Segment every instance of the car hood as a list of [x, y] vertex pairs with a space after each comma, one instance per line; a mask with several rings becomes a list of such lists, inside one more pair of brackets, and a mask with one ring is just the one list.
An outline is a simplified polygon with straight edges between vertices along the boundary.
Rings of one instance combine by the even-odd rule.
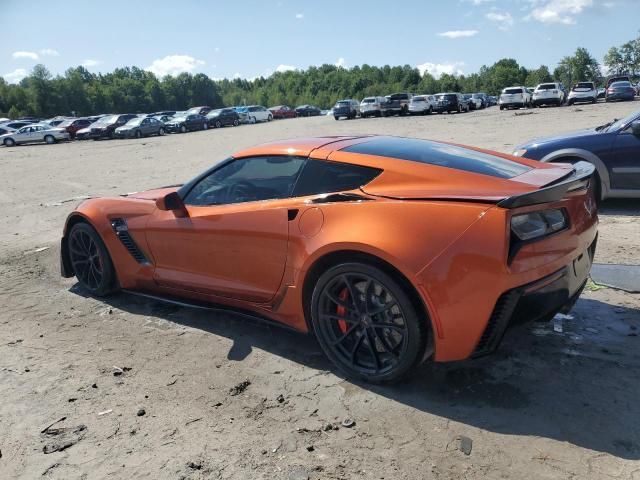
[[156, 200], [163, 197], [169, 193], [175, 192], [182, 185], [172, 185], [149, 190], [145, 191], [128, 193], [126, 197], [130, 198], [155, 201]]
[[516, 147], [514, 150], [526, 149], [530, 149], [555, 143], [560, 143], [570, 139], [573, 140], [582, 137], [584, 137], [601, 134], [593, 128], [545, 137], [536, 138], [530, 141]]

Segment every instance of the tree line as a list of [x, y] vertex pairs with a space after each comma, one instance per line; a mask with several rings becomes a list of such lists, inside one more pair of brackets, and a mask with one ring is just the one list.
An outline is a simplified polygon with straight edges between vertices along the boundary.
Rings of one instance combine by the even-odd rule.
[[[327, 109], [341, 98], [361, 99], [366, 96], [382, 95], [403, 91], [426, 94], [450, 91], [467, 93], [482, 92], [495, 96], [505, 87], [517, 85], [534, 86], [542, 82], [559, 81], [568, 86], [580, 80], [590, 80], [602, 83], [603, 77], [600, 63], [584, 48], [578, 48], [574, 54], [563, 58], [552, 72], [544, 64], [535, 69], [528, 69], [509, 58], [502, 59], [489, 66], [482, 66], [478, 72], [467, 75], [442, 74], [438, 79], [426, 71], [422, 76], [418, 69], [410, 66], [379, 66], [364, 65], [347, 68], [332, 65], [312, 66], [307, 69], [276, 73], [266, 78], [213, 80], [206, 75], [185, 73], [159, 78], [152, 73], [137, 67], [116, 68], [113, 72], [93, 74], [81, 66], [69, 69], [62, 75], [53, 76], [44, 65], [36, 65], [29, 75], [16, 84], [10, 84], [0, 77], [0, 116], [12, 118], [28, 115], [43, 117], [74, 114], [80, 116], [104, 113], [138, 113], [165, 110], [184, 110], [192, 106], [207, 105], [216, 108], [225, 106], [259, 104], [264, 106], [313, 104]], [[635, 76], [640, 73], [640, 37], [617, 47], [612, 47], [604, 58], [604, 65], [611, 73], [629, 73]]]

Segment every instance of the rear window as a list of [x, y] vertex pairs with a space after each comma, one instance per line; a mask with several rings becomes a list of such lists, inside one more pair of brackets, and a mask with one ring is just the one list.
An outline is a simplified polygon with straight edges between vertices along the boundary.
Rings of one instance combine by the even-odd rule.
[[519, 94], [523, 93], [523, 89], [521, 88], [506, 88], [503, 93], [508, 94]]
[[417, 102], [419, 102], [426, 101], [426, 97], [422, 96], [417, 96], [412, 98], [412, 101]]
[[610, 87], [615, 88], [631, 87], [631, 86], [630, 82], [626, 81], [618, 81], [620, 82], [615, 82], [610, 85]]
[[593, 83], [587, 82], [579, 82], [573, 87], [576, 88], [586, 88], [590, 89], [594, 88], [594, 87]]
[[556, 84], [551, 83], [549, 84], [542, 84], [537, 87], [537, 90], [550, 90], [557, 89], [557, 88]]
[[339, 106], [350, 106], [350, 102], [348, 101], [338, 101], [336, 105]]
[[393, 94], [389, 96], [389, 99], [393, 101], [396, 100], [405, 100], [409, 98], [409, 95], [405, 93], [396, 93], [398, 94]]
[[293, 195], [295, 197], [337, 192], [356, 189], [368, 183], [376, 177], [382, 170], [373, 168], [337, 162], [317, 160], [309, 160], [305, 166], [296, 184]]
[[362, 103], [375, 103], [375, 98], [371, 97], [370, 97], [362, 100]]
[[530, 167], [496, 156], [452, 145], [424, 140], [395, 137], [382, 137], [347, 147], [342, 150], [349, 152], [388, 157], [433, 165], [501, 178], [511, 178], [525, 173], [531, 169]]

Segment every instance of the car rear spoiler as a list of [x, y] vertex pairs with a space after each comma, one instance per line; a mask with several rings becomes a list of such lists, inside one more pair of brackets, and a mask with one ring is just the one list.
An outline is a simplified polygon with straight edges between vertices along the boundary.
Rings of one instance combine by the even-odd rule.
[[538, 190], [508, 197], [498, 202], [497, 206], [510, 209], [527, 206], [552, 202], [560, 200], [569, 192], [586, 188], [589, 186], [590, 180], [595, 170], [595, 166], [589, 162], [583, 161], [579, 161], [573, 165], [574, 169], [569, 175], [559, 179], [545, 186]]

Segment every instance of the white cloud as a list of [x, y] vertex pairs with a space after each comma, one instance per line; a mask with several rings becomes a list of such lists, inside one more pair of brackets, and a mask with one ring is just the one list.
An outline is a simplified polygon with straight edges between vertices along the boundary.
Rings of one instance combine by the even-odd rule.
[[295, 16], [296, 19], [302, 19], [304, 18], [304, 14], [302, 13], [297, 13]]
[[443, 32], [436, 34], [439, 36], [448, 38], [452, 39], [472, 37], [478, 34], [478, 30], [456, 30]]
[[184, 72], [191, 73], [199, 67], [205, 65], [205, 61], [186, 55], [168, 55], [163, 58], [154, 60], [151, 65], [145, 69], [161, 77], [167, 75], [171, 75], [173, 76]]
[[535, 6], [526, 18], [531, 18], [542, 23], [571, 25], [576, 23], [575, 16], [581, 14], [584, 10], [593, 6], [595, 1], [591, 0], [546, 0], [542, 1], [538, 0], [532, 2]]
[[494, 11], [495, 12], [488, 12], [485, 16], [488, 20], [497, 24], [499, 29], [503, 30], [507, 30], [514, 25], [514, 20], [512, 16], [508, 11], [503, 13]]
[[39, 51], [40, 55], [45, 56], [59, 56], [60, 54], [57, 50], [48, 48], [44, 49], [42, 49]]
[[23, 79], [23, 78], [27, 76], [27, 70], [22, 68], [19, 68], [14, 70], [14, 71], [3, 75], [3, 78], [9, 83], [16, 83]]
[[297, 67], [289, 65], [288, 65], [281, 64], [276, 67], [275, 72], [277, 72], [281, 73], [289, 71], [294, 71], [298, 69]]
[[14, 59], [26, 58], [34, 60], [38, 60], [39, 57], [37, 53], [28, 51], [17, 51], [12, 53], [12, 55]]
[[341, 57], [336, 61], [335, 66], [341, 68], [346, 68], [346, 62], [344, 58], [342, 57]]
[[96, 66], [101, 64], [102, 62], [98, 60], [92, 59], [85, 59], [81, 65], [82, 66], [86, 68], [88, 68]]
[[462, 0], [465, 1], [468, 3], [470, 3], [475, 6], [479, 6], [486, 3], [490, 3], [496, 1], [494, 0]]
[[430, 74], [437, 79], [443, 74], [456, 75], [463, 75], [462, 67], [464, 66], [464, 62], [440, 63], [437, 64], [433, 63], [427, 62], [422, 64], [417, 65], [416, 67], [420, 72], [421, 76], [425, 74], [425, 72]]
[[235, 72], [233, 76], [234, 80], [236, 78], [241, 78], [241, 74], [237, 72], [236, 73]]

